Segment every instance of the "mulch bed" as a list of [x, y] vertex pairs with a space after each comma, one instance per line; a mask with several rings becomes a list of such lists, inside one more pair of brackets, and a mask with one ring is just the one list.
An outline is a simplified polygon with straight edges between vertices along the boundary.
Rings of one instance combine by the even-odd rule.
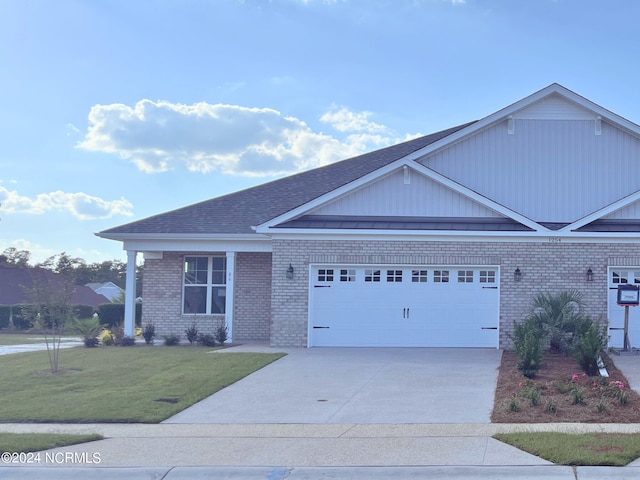
[[[502, 357], [496, 389], [494, 407], [491, 419], [493, 423], [549, 423], [553, 422], [600, 423], [640, 423], [640, 396], [629, 387], [629, 382], [606, 354], [602, 356], [609, 374], [608, 379], [583, 375], [582, 369], [572, 357], [546, 352], [543, 358], [542, 367], [535, 379], [527, 379], [517, 369], [517, 357], [514, 352], [504, 351]], [[572, 404], [573, 399], [570, 390], [574, 387], [582, 388], [584, 396], [584, 404]], [[526, 397], [527, 390], [540, 388], [540, 403], [533, 407], [530, 400]], [[627, 398], [627, 405], [621, 405], [617, 395], [621, 385], [611, 382], [622, 382]], [[519, 406], [519, 411], [511, 411], [514, 395]], [[547, 413], [549, 401], [555, 406], [555, 413]], [[606, 408], [602, 411], [598, 411], [598, 403], [601, 407], [606, 401]]]

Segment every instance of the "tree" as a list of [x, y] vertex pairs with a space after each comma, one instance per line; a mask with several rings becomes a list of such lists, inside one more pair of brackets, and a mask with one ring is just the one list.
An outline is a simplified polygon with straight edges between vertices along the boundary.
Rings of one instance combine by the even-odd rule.
[[24, 250], [19, 250], [14, 247], [9, 247], [4, 250], [0, 256], [0, 267], [19, 268], [28, 268], [31, 255], [30, 251]]
[[43, 331], [48, 354], [49, 362], [52, 373], [57, 373], [59, 369], [59, 356], [61, 340], [66, 323], [73, 318], [71, 299], [74, 288], [70, 275], [53, 275], [45, 270], [34, 269], [32, 286], [29, 290], [30, 304], [23, 308], [23, 314]]

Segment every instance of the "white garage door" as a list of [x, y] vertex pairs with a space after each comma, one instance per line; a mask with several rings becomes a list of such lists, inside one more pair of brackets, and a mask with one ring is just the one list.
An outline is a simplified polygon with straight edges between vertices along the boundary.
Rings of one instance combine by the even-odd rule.
[[499, 272], [497, 267], [355, 266], [312, 266], [310, 274], [309, 346], [468, 347], [498, 347], [499, 305]]
[[[624, 348], [624, 314], [625, 308], [617, 305], [617, 290], [619, 285], [633, 285], [640, 286], [640, 267], [630, 268], [625, 268], [611, 267], [609, 270], [609, 284], [608, 307], [609, 329], [609, 346], [616, 348]], [[640, 307], [629, 307], [629, 341], [633, 347], [640, 347]]]

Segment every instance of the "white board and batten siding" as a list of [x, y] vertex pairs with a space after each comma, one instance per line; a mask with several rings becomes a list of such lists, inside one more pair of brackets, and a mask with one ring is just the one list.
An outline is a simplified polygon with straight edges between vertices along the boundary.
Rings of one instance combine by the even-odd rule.
[[499, 268], [495, 266], [359, 265], [312, 265], [310, 269], [308, 346], [375, 347], [480, 347], [499, 348]]
[[624, 197], [640, 190], [640, 175], [628, 175], [632, 171], [637, 171], [638, 160], [636, 152], [640, 149], [640, 138], [602, 119], [600, 123], [600, 133], [596, 134], [596, 116], [591, 112], [591, 119], [587, 119], [587, 111], [563, 100], [549, 101], [545, 104], [534, 105], [513, 114], [513, 133], [508, 133], [508, 120], [501, 121], [419, 160], [425, 166], [535, 221], [571, 223]]
[[393, 216], [437, 217], [501, 217], [496, 212], [448, 188], [412, 169], [408, 168], [408, 173], [400, 169], [310, 212], [314, 215], [350, 215]]

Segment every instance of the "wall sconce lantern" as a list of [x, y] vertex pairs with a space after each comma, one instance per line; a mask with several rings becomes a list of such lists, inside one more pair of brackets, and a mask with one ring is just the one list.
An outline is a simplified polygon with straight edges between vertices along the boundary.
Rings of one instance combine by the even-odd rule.
[[593, 282], [594, 278], [594, 274], [592, 269], [589, 267], [586, 273], [586, 281], [591, 282]]
[[287, 270], [286, 271], [286, 278], [290, 280], [294, 278], [294, 269], [291, 264], [290, 264]]
[[514, 273], [514, 279], [516, 282], [520, 282], [522, 277], [522, 273], [518, 266]]

